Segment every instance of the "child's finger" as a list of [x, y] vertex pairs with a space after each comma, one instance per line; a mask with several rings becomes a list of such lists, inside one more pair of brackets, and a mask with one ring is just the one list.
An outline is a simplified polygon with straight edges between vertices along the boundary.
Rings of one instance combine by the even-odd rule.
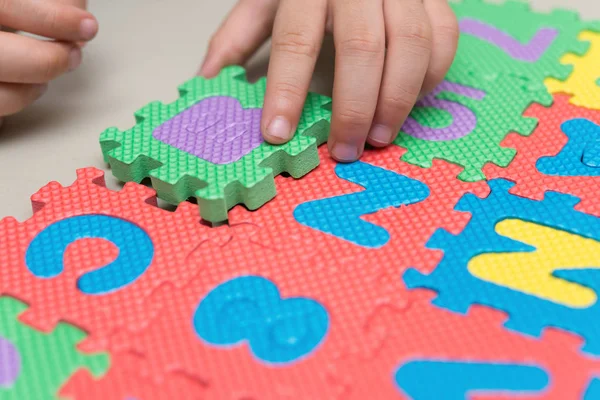
[[216, 76], [223, 67], [230, 65], [241, 65], [261, 46], [270, 35], [277, 10], [278, 0], [240, 0], [227, 17], [210, 41], [208, 50], [201, 68], [199, 74], [208, 78]]
[[278, 11], [273, 32], [271, 57], [268, 71], [266, 95], [261, 124], [263, 135], [267, 141], [276, 144], [284, 143], [291, 139], [296, 129], [306, 98], [316, 62], [325, 32], [325, 24], [327, 8], [326, 0], [305, 0], [301, 2], [296, 0], [283, 0]]
[[48, 89], [46, 84], [37, 85], [33, 84], [24, 84], [6, 83], [0, 82], [0, 118], [6, 116], [17, 113], [34, 102]]
[[64, 4], [72, 5], [83, 9], [87, 9], [87, 0], [52, 0], [52, 1]]
[[386, 146], [392, 142], [417, 101], [430, 60], [432, 44], [432, 33], [428, 18], [421, 0], [384, 0], [386, 33], [388, 46], [383, 79], [376, 112], [368, 138], [369, 144], [376, 146]]
[[357, 160], [362, 153], [368, 132], [373, 120], [380, 88], [385, 56], [385, 33], [382, 0], [339, 0], [334, 3], [333, 14], [334, 41], [336, 50], [335, 73], [333, 92], [333, 109], [331, 131], [328, 145], [332, 157], [341, 162], [351, 162]]
[[77, 68], [81, 61], [81, 49], [73, 44], [50, 41], [43, 41], [15, 34], [0, 32], [0, 67], [0, 82], [39, 84], [47, 82], [70, 70]]
[[89, 41], [95, 36], [98, 30], [98, 23], [92, 14], [76, 6], [63, 4], [56, 2], [33, 0], [0, 0], [0, 25], [5, 25], [11, 28], [58, 40], [73, 41]]
[[458, 43], [459, 31], [457, 19], [447, 0], [424, 0], [424, 6], [429, 18], [432, 29], [433, 47], [428, 69], [421, 92], [422, 94], [426, 94], [430, 92], [443, 80], [451, 65], [455, 56]]

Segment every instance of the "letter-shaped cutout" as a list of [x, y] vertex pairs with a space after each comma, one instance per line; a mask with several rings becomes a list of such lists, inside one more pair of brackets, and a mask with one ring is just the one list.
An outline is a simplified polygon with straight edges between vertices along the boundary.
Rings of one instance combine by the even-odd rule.
[[243, 108], [239, 100], [233, 97], [225, 96], [217, 96], [204, 99], [160, 125], [153, 131], [153, 135], [156, 139], [214, 164], [227, 164], [237, 161], [264, 142], [260, 129], [261, 108]]
[[540, 28], [526, 45], [522, 43], [496, 27], [475, 19], [465, 18], [459, 21], [460, 32], [466, 34], [474, 36], [496, 46], [514, 59], [525, 62], [534, 63], [540, 59], [551, 45], [559, 34], [558, 30], [551, 28]]
[[509, 392], [517, 394], [538, 394], [548, 385], [549, 379], [545, 371], [536, 366], [515, 364], [450, 360], [418, 360], [406, 363], [399, 368], [395, 375], [395, 380], [398, 387], [413, 400], [465, 400], [469, 394], [477, 393], [494, 394], [492, 393], [503, 394]]
[[506, 219], [496, 225], [497, 233], [520, 242], [534, 246], [531, 252], [497, 253], [486, 253], [473, 258], [468, 265], [469, 271], [477, 278], [574, 308], [585, 308], [593, 305], [597, 300], [597, 296], [593, 289], [552, 276], [554, 271], [559, 270], [600, 268], [600, 242], [560, 230], [517, 219]]
[[413, 117], [409, 116], [402, 128], [402, 131], [416, 138], [431, 141], [441, 141], [454, 140], [468, 135], [475, 129], [477, 122], [477, 118], [473, 111], [466, 106], [455, 101], [445, 100], [437, 98], [441, 92], [450, 92], [462, 96], [476, 100], [481, 100], [487, 95], [483, 91], [460, 84], [447, 81], [443, 81], [428, 95], [415, 106], [421, 108], [434, 108], [444, 110], [450, 114], [452, 118], [452, 122], [449, 126], [438, 128], [430, 127], [422, 125]]
[[107, 265], [85, 274], [78, 279], [77, 286], [82, 292], [92, 295], [106, 294], [132, 283], [141, 276], [150, 265], [154, 255], [154, 249], [152, 241], [145, 231], [133, 223], [116, 217], [101, 215], [83, 215], [66, 218], [50, 225], [40, 232], [30, 243], [25, 256], [27, 268], [36, 276], [40, 278], [52, 278], [60, 274], [64, 270], [63, 257], [68, 246], [78, 240], [86, 238], [98, 238], [110, 241], [120, 250], [117, 259]]
[[312, 201], [298, 205], [294, 211], [294, 217], [301, 224], [361, 246], [374, 248], [383, 246], [389, 241], [389, 233], [383, 228], [363, 220], [360, 217], [386, 208], [417, 203], [429, 197], [429, 188], [421, 182], [382, 168], [361, 162], [356, 162], [348, 164], [338, 164], [335, 169], [336, 174], [341, 178], [357, 184], [363, 186], [366, 190], [360, 192]]

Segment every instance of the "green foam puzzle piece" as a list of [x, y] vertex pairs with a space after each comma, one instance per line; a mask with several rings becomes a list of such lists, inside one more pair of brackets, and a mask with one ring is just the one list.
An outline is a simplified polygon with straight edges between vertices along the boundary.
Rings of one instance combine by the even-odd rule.
[[100, 142], [105, 159], [109, 163], [115, 176], [123, 181], [140, 181], [149, 176], [158, 196], [169, 203], [177, 204], [191, 197], [197, 198], [202, 218], [211, 222], [219, 222], [227, 219], [228, 209], [241, 202], [250, 209], [257, 209], [275, 196], [274, 175], [286, 172], [297, 179], [314, 169], [319, 163], [317, 147], [328, 139], [330, 114], [330, 98], [312, 93], [308, 95], [295, 135], [287, 144], [274, 145], [264, 142], [236, 161], [226, 164], [215, 164], [153, 138], [153, 129], [205, 99], [218, 96], [229, 96], [238, 99], [243, 108], [262, 108], [266, 86], [266, 78], [252, 84], [247, 82], [244, 69], [234, 66], [223, 69], [217, 77], [212, 79], [195, 78], [179, 86], [180, 98], [169, 104], [154, 102], [149, 104], [136, 113], [137, 124], [125, 132], [111, 127], [101, 134]]
[[109, 367], [109, 355], [103, 354], [85, 355], [76, 350], [75, 345], [86, 337], [85, 333], [70, 325], [60, 322], [50, 334], [37, 331], [18, 321], [18, 315], [28, 308], [25, 304], [15, 299], [8, 297], [0, 297], [0, 336], [14, 345], [19, 352], [20, 364], [20, 371], [15, 381], [9, 387], [0, 387], [0, 399], [6, 400], [11, 399], [17, 400], [32, 399], [52, 399], [57, 398], [57, 393], [59, 389], [77, 369], [84, 367], [96, 376], [101, 376]]
[[[589, 49], [589, 43], [577, 40], [579, 33], [584, 30], [600, 32], [600, 21], [581, 21], [576, 12], [558, 9], [545, 13], [532, 11], [528, 3], [516, 0], [509, 0], [502, 3], [493, 3], [480, 0], [463, 0], [451, 4], [460, 25], [466, 19], [474, 19], [495, 27], [523, 45], [528, 45], [541, 30], [553, 30], [557, 32], [556, 36], [537, 60], [525, 60], [513, 57], [501, 48], [473, 34], [462, 32], [460, 36], [459, 47], [455, 60], [455, 66], [472, 70], [487, 76], [494, 76], [499, 73], [504, 72], [532, 79], [537, 82], [543, 82], [548, 76], [564, 81], [572, 71], [572, 66], [560, 64], [561, 57], [567, 53], [582, 55]], [[529, 50], [537, 50], [529, 46]]]
[[[434, 159], [441, 159], [461, 166], [465, 169], [457, 176], [460, 180], [472, 182], [485, 179], [482, 169], [485, 164], [490, 162], [503, 167], [507, 166], [515, 156], [514, 149], [501, 147], [500, 143], [509, 132], [530, 135], [537, 125], [537, 119], [523, 117], [522, 113], [531, 103], [536, 102], [548, 106], [552, 104], [552, 98], [542, 83], [536, 84], [527, 79], [505, 74], [499, 75], [493, 79], [484, 79], [478, 74], [470, 72], [454, 64], [446, 77], [446, 81], [460, 84], [483, 91], [486, 95], [480, 100], [448, 91], [441, 91], [435, 98], [458, 103], [473, 111], [477, 119], [474, 130], [467, 135], [454, 140], [434, 141], [416, 138], [401, 130], [394, 143], [407, 149], [401, 160], [426, 168], [431, 166]], [[417, 106], [410, 115], [419, 114], [413, 118], [423, 121], [435, 121], [435, 112], [440, 110], [425, 109]], [[445, 114], [437, 117], [445, 119]], [[421, 114], [432, 114], [427, 116]]]

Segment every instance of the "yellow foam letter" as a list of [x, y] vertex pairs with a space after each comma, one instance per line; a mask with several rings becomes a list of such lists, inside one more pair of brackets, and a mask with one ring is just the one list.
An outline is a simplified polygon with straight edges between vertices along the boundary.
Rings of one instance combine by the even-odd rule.
[[473, 258], [468, 265], [469, 272], [478, 278], [487, 281], [571, 307], [584, 308], [591, 306], [596, 302], [597, 296], [593, 290], [583, 286], [557, 278], [551, 275], [554, 270], [600, 268], [600, 242], [560, 230], [516, 219], [506, 219], [496, 225], [496, 231], [502, 235], [535, 247], [535, 252], [487, 253]]

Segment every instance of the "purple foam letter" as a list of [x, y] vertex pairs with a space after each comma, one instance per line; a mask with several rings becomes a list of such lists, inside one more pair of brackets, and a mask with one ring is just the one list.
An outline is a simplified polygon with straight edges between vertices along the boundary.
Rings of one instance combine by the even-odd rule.
[[459, 23], [460, 32], [475, 36], [496, 46], [513, 58], [521, 61], [530, 62], [535, 62], [540, 59], [558, 35], [558, 30], [551, 28], [542, 28], [538, 30], [531, 40], [527, 44], [523, 44], [506, 33], [496, 27], [474, 19], [464, 18]]
[[11, 342], [4, 338], [0, 337], [0, 388], [10, 387], [16, 380], [19, 375], [21, 366], [21, 362], [19, 353], [15, 346]]
[[196, 156], [214, 164], [225, 164], [235, 162], [263, 143], [263, 139], [260, 128], [260, 123], [262, 112], [261, 108], [244, 109], [236, 98], [224, 96], [206, 98], [160, 125], [153, 132], [153, 137], [169, 145]]
[[411, 117], [407, 119], [402, 129], [406, 133], [417, 138], [430, 141], [442, 141], [458, 139], [467, 135], [475, 129], [477, 121], [476, 115], [467, 107], [459, 103], [451, 101], [437, 99], [436, 96], [442, 92], [453, 92], [457, 94], [479, 100], [485, 98], [485, 92], [480, 90], [459, 84], [446, 81], [443, 81], [435, 90], [416, 104], [416, 107], [422, 107], [443, 109], [451, 114], [452, 118], [452, 122], [450, 126], [442, 128], [434, 128], [421, 125], [418, 121]]

